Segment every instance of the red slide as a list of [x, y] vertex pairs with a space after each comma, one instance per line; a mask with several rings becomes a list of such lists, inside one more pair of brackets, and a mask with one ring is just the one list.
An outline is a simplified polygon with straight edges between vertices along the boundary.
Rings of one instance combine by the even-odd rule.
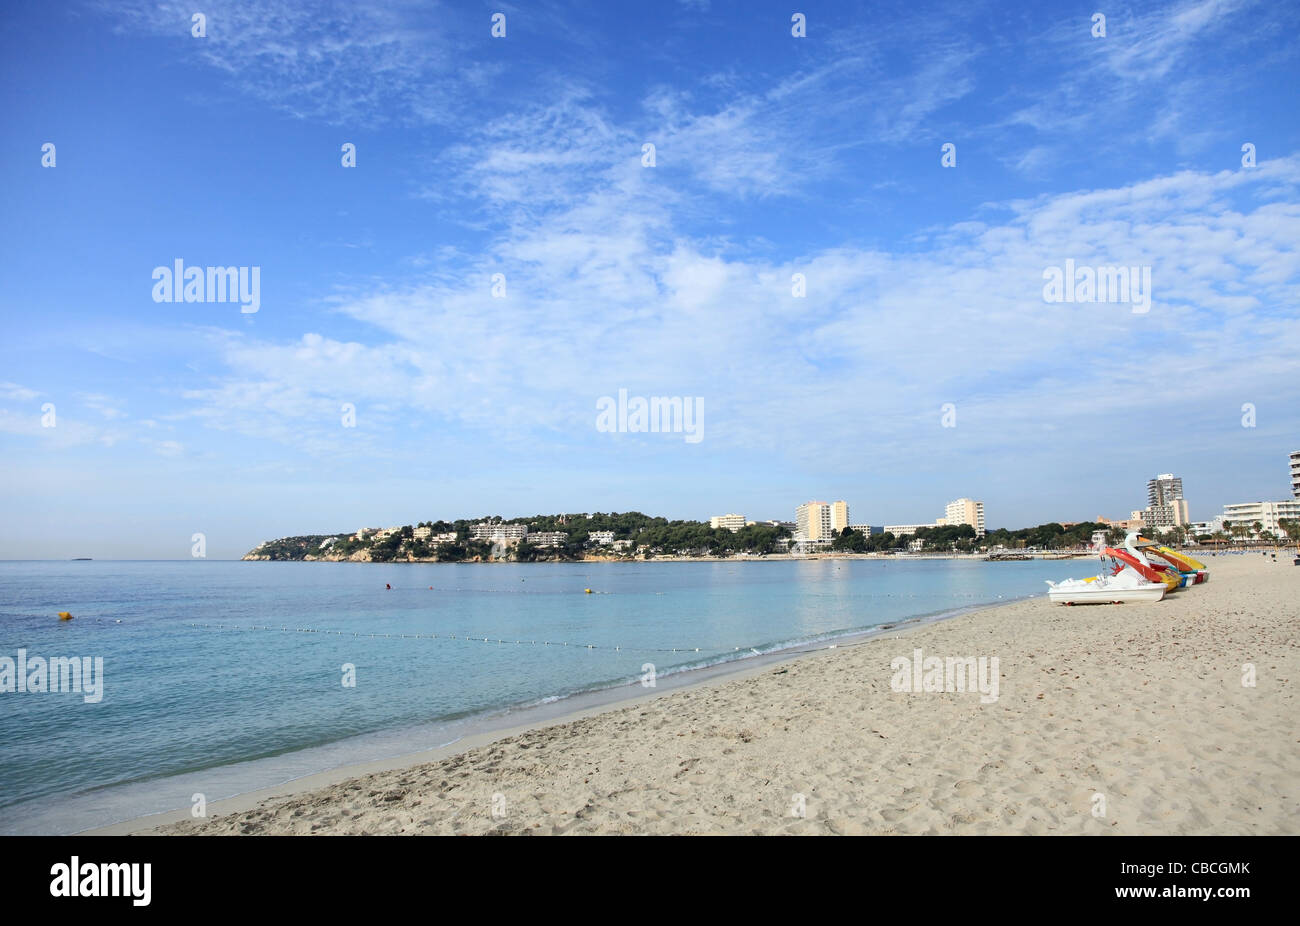
[[1163, 583], [1161, 571], [1155, 569], [1139, 560], [1127, 551], [1106, 547], [1104, 551], [1107, 555], [1114, 557], [1137, 571], [1146, 581], [1154, 583]]

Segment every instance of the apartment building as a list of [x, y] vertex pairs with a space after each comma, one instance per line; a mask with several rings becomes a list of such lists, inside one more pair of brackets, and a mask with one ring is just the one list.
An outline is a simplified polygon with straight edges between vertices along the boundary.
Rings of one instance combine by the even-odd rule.
[[885, 533], [890, 533], [896, 537], [903, 536], [913, 536], [919, 528], [932, 528], [937, 525], [933, 523], [922, 523], [919, 524], [884, 525], [883, 529]]
[[542, 531], [527, 535], [527, 540], [529, 544], [542, 547], [560, 547], [567, 543], [569, 535], [567, 532], [549, 531]]
[[471, 526], [470, 535], [471, 540], [488, 541], [513, 541], [524, 539], [528, 534], [528, 527], [523, 523], [481, 522]]
[[709, 522], [711, 528], [715, 529], [724, 528], [729, 530], [734, 533], [746, 526], [746, 521], [743, 515], [734, 513], [711, 517]]
[[844, 501], [829, 503], [818, 501], [811, 501], [796, 508], [796, 538], [802, 541], [829, 541], [849, 525], [849, 505]]
[[[1181, 478], [1169, 473], [1159, 475], [1147, 482], [1148, 506], [1140, 513], [1145, 529], [1153, 531], [1163, 531], [1175, 526], [1185, 525], [1190, 522], [1188, 504], [1183, 495], [1183, 483]], [[1135, 518], [1139, 512], [1134, 512]]]
[[981, 538], [985, 536], [984, 502], [966, 498], [961, 498], [947, 504], [941, 523], [949, 525], [958, 525], [965, 524], [975, 528], [976, 536]]
[[1278, 522], [1283, 519], [1294, 520], [1300, 519], [1300, 500], [1293, 499], [1273, 502], [1267, 501], [1224, 505], [1222, 520], [1229, 531], [1234, 526], [1252, 529], [1255, 523], [1260, 523], [1264, 532], [1276, 534], [1280, 533]]

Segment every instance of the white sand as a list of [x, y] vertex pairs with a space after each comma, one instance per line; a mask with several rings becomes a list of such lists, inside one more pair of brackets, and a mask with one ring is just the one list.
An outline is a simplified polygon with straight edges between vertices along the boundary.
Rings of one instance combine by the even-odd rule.
[[[169, 824], [153, 832], [226, 834], [497, 833], [1294, 834], [1300, 832], [1300, 741], [1294, 685], [1300, 665], [1300, 568], [1257, 555], [1209, 558], [1211, 581], [1150, 605], [1063, 607], [1040, 598], [898, 633], [538, 729], [528, 730], [433, 762], [392, 768], [248, 806], [236, 800], [211, 805], [209, 819]], [[999, 657], [1000, 698], [988, 705], [971, 693], [895, 693], [889, 661], [918, 647], [928, 656]], [[1085, 574], [1087, 563], [1063, 561], [1061, 576]], [[1256, 667], [1256, 687], [1241, 684], [1246, 663]], [[806, 818], [793, 815], [797, 794], [805, 795]], [[112, 830], [139, 831], [158, 822], [156, 818]]]

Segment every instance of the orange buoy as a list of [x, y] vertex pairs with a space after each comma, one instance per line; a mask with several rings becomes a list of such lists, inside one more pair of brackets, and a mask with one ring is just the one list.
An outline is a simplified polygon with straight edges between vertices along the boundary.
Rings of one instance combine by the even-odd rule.
[[58, 612], [58, 616], [61, 621], [70, 621], [73, 617], [70, 612], [64, 611], [62, 612]]

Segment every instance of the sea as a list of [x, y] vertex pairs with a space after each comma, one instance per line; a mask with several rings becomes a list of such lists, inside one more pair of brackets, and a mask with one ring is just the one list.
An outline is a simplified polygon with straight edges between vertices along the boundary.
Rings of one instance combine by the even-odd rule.
[[0, 561], [0, 688], [8, 658], [13, 689], [20, 660], [71, 658], [91, 668], [81, 691], [0, 691], [0, 834], [71, 834], [153, 814], [279, 785], [316, 772], [453, 745], [462, 738], [676, 686], [796, 652], [835, 645], [908, 620], [932, 620], [1045, 592], [1044, 580], [1092, 575], [1092, 561], [1002, 561], [894, 558], [544, 564], [391, 564], [210, 561]]

